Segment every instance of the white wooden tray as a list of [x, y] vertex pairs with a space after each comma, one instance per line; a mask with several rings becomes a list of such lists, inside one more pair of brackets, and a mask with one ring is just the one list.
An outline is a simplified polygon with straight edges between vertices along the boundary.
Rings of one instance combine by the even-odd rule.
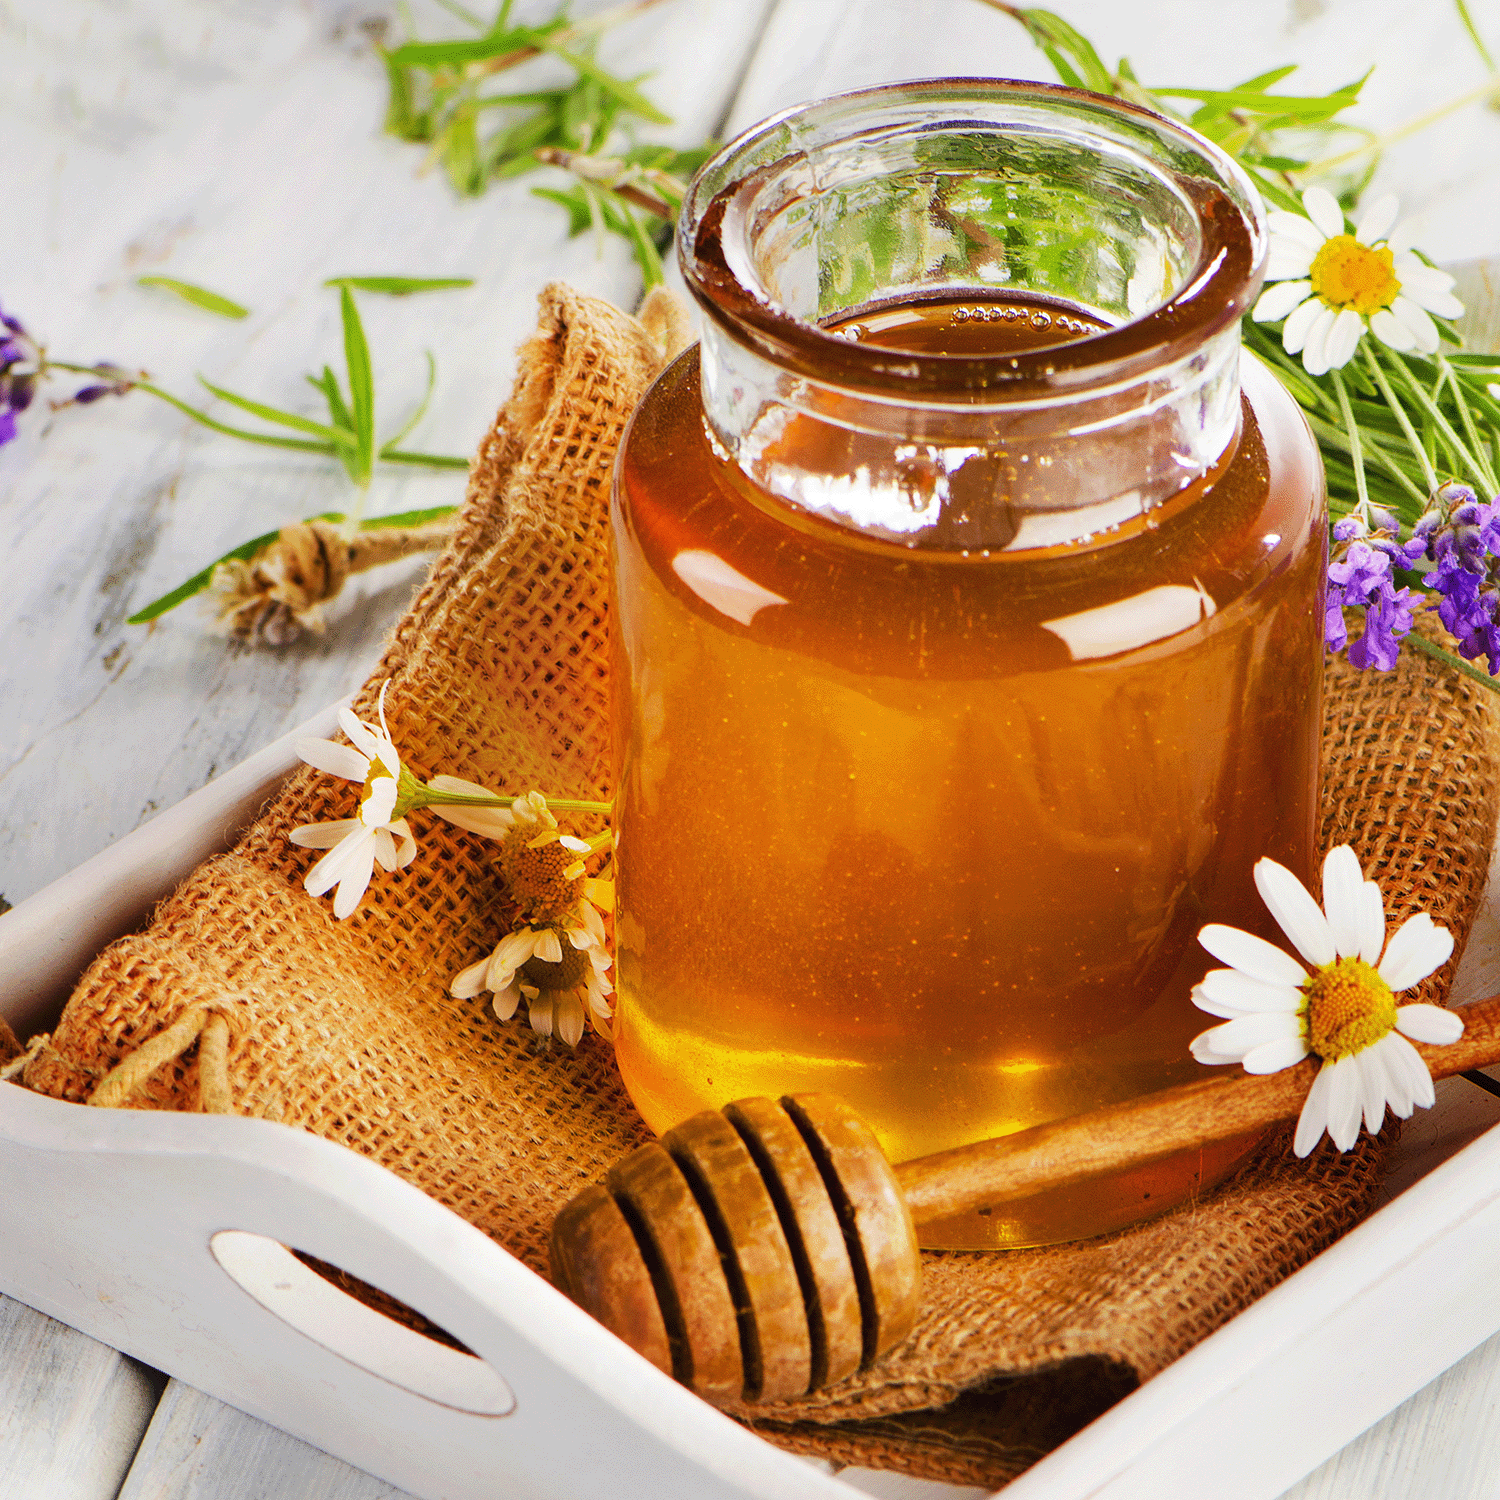
[[[849, 1487], [751, 1435], [662, 1375], [478, 1230], [378, 1165], [342, 1147], [276, 1123], [232, 1117], [92, 1109], [0, 1087], [0, 1290], [427, 1500], [509, 1496], [849, 1497]], [[1500, 1131], [1481, 1135], [1500, 1115], [1500, 1105], [1462, 1080], [1447, 1082], [1435, 1110], [1408, 1129], [1390, 1203], [1346, 1238], [1014, 1483], [1006, 1500], [1199, 1496], [1209, 1474], [1216, 1500], [1274, 1496], [1500, 1328]], [[0, 917], [0, 1011], [23, 1036], [51, 1024], [79, 973], [108, 940], [132, 928], [203, 857], [227, 844], [295, 763], [294, 738], [332, 732], [332, 708]], [[462, 1355], [391, 1322], [308, 1271], [282, 1247], [301, 1249], [384, 1289], [451, 1331], [478, 1356]], [[1488, 992], [1499, 946], [1488, 901], [1459, 982], [1465, 998]]]

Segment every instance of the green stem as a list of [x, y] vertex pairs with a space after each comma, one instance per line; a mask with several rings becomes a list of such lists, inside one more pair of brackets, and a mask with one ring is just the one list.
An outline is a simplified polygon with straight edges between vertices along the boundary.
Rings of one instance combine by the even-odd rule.
[[1485, 482], [1485, 474], [1481, 465], [1449, 422], [1430, 395], [1412, 373], [1399, 353], [1392, 350], [1390, 356], [1419, 402], [1425, 409], [1437, 428], [1452, 446], [1456, 454], [1467, 466], [1471, 474], [1482, 486]]
[[613, 843], [613, 835], [611, 831], [606, 829], [584, 840], [594, 853], [602, 852], [612, 847]]
[[1369, 497], [1358, 426], [1354, 420], [1345, 386], [1338, 369], [1332, 369], [1331, 375], [1341, 412], [1344, 428], [1349, 440], [1351, 461], [1354, 471], [1360, 519], [1368, 525], [1369, 515]]
[[[444, 805], [509, 808], [522, 798], [518, 796], [466, 794], [436, 789], [423, 784], [410, 806], [417, 807]], [[612, 810], [611, 803], [555, 798], [548, 797], [546, 801], [549, 810], [609, 816]]]
[[1451, 653], [1415, 632], [1404, 637], [1404, 644], [1408, 644], [1471, 678], [1493, 692], [1500, 694], [1500, 681], [1467, 661]]
[[1429, 496], [1436, 490], [1438, 483], [1436, 475], [1425, 448], [1415, 431], [1403, 407], [1397, 398], [1367, 339], [1364, 343], [1365, 357], [1376, 383], [1402, 430], [1412, 451], [1418, 458], [1427, 482]]
[[[1430, 492], [1425, 493], [1417, 486], [1388, 452], [1366, 433], [1364, 442], [1372, 457], [1405, 489], [1421, 508], [1426, 508]], [[1336, 446], [1348, 444], [1340, 429], [1317, 415], [1304, 409], [1304, 413], [1315, 435], [1321, 440], [1332, 442]]]
[[1456, 372], [1446, 358], [1439, 354], [1438, 364], [1453, 394], [1454, 400], [1474, 455], [1480, 466], [1487, 497], [1494, 498], [1497, 488], [1495, 475], [1484, 456], [1485, 450], [1483, 442], [1463, 394]]

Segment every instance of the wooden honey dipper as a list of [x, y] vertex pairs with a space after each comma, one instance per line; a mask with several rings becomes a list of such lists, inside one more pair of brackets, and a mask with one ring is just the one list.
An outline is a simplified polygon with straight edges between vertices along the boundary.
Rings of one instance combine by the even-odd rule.
[[[616, 1164], [606, 1180], [574, 1197], [556, 1217], [551, 1238], [553, 1280], [568, 1296], [657, 1366], [712, 1402], [759, 1402], [799, 1396], [844, 1379], [903, 1340], [915, 1322], [921, 1285], [917, 1226], [965, 1212], [983, 1213], [1041, 1191], [1070, 1186], [1266, 1128], [1297, 1116], [1317, 1071], [1311, 1060], [1275, 1074], [1214, 1077], [1020, 1132], [891, 1166], [870, 1130], [846, 1105], [826, 1095], [749, 1099], [694, 1116]], [[1465, 1032], [1457, 1042], [1439, 1047], [1415, 1044], [1435, 1079], [1500, 1063], [1500, 995], [1463, 1008]]]

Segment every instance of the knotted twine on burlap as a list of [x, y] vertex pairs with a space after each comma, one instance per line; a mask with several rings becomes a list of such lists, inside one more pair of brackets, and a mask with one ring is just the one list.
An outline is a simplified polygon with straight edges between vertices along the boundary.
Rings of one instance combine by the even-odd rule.
[[[356, 789], [306, 768], [295, 774], [233, 850], [204, 864], [159, 910], [147, 931], [114, 943], [85, 974], [51, 1038], [33, 1043], [23, 1082], [56, 1097], [82, 1102], [119, 1062], [196, 1006], [228, 1019], [228, 1075], [236, 1111], [302, 1127], [371, 1157], [445, 1203], [544, 1275], [547, 1237], [556, 1208], [647, 1138], [600, 1038], [539, 1054], [523, 1018], [499, 1024], [484, 1001], [449, 998], [448, 979], [498, 940], [491, 843], [418, 814], [419, 857], [405, 872], [377, 875], [357, 914], [341, 923], [300, 885], [314, 854], [288, 843], [291, 827], [351, 815]], [[1000, 1485], [1326, 1247], [1376, 1205], [1383, 1142], [1295, 1161], [1281, 1135], [1225, 1188], [1164, 1218], [1102, 1240], [1010, 1254], [928, 1254], [922, 1315], [910, 1340], [870, 1370], [813, 1398], [738, 1413], [775, 1442], [830, 1459], [968, 1483]], [[480, 449], [457, 530], [355, 707], [368, 720], [382, 681], [392, 737], [418, 776], [447, 772], [513, 792], [535, 786], [556, 797], [607, 798], [607, 503], [613, 456], [631, 411], [662, 362], [659, 347], [637, 322], [557, 285], [544, 293], [539, 334], [522, 349], [517, 387]], [[1490, 698], [1469, 680], [1409, 651], [1394, 674], [1362, 673], [1331, 663], [1324, 731], [1323, 845], [1349, 841], [1383, 889], [1392, 923], [1423, 909], [1451, 927], [1460, 953], [1485, 881], [1497, 815]], [[201, 1106], [196, 1048], [138, 1087], [133, 1107], [192, 1110]], [[1410, 998], [1441, 1000], [1452, 963]]]

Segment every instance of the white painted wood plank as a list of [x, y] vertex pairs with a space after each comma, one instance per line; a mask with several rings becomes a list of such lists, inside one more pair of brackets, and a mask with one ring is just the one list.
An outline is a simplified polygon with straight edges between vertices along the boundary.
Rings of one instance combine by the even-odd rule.
[[40, 1500], [114, 1500], [156, 1406], [163, 1379], [126, 1356], [10, 1298], [0, 1295], [0, 1496]]
[[1500, 1495], [1500, 1339], [1500, 1335], [1484, 1343], [1290, 1490], [1281, 1500], [1486, 1500]]
[[411, 1500], [406, 1493], [175, 1380], [169, 1382], [119, 1495], [119, 1500]]

